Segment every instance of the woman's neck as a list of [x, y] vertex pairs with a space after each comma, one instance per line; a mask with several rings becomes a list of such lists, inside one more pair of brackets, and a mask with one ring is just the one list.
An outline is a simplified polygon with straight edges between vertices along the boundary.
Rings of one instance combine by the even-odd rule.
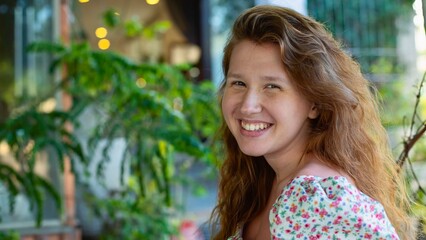
[[296, 176], [306, 163], [308, 158], [309, 153], [304, 152], [297, 154], [297, 156], [295, 156], [286, 158], [276, 159], [271, 159], [265, 158], [268, 163], [272, 168], [274, 171], [276, 175], [275, 182], [278, 186], [285, 186], [287, 182]]

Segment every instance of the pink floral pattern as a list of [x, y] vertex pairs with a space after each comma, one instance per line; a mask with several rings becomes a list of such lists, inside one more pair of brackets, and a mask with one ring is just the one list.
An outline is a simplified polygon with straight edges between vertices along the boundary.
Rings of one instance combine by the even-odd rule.
[[[271, 240], [286, 239], [298, 240], [296, 239], [310, 240], [331, 239], [335, 240], [342, 239], [399, 239], [394, 228], [387, 217], [383, 207], [380, 203], [361, 192], [344, 177], [338, 176], [323, 178], [312, 176], [298, 176], [291, 181], [284, 189], [274, 204], [269, 214]], [[242, 240], [241, 231], [236, 235], [227, 239], [229, 240]]]

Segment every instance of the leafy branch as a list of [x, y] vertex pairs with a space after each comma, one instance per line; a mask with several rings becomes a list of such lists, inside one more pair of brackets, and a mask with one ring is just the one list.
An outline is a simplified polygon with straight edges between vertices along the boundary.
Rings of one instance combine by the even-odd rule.
[[416, 184], [417, 190], [414, 190], [413, 195], [416, 200], [420, 203], [424, 205], [424, 196], [426, 196], [426, 191], [423, 187], [415, 171], [414, 167], [410, 158], [410, 153], [413, 149], [426, 133], [426, 120], [423, 120], [419, 113], [419, 107], [421, 99], [422, 93], [426, 79], [426, 74], [425, 72], [419, 84], [416, 95], [416, 100], [414, 106], [413, 112], [411, 118], [408, 134], [404, 139], [402, 143], [403, 144], [403, 148], [397, 160], [397, 163], [401, 170], [405, 163], [407, 163], [413, 179]]
[[425, 73], [420, 83], [416, 96], [416, 100], [413, 113], [411, 119], [409, 134], [403, 141], [403, 145], [404, 147], [401, 153], [398, 158], [397, 163], [400, 167], [402, 167], [409, 157], [409, 152], [425, 133], [426, 131], [426, 120], [422, 120], [421, 124], [414, 130], [417, 124], [416, 124], [420, 118], [418, 111], [419, 104], [420, 102], [421, 94], [426, 77], [426, 73]]

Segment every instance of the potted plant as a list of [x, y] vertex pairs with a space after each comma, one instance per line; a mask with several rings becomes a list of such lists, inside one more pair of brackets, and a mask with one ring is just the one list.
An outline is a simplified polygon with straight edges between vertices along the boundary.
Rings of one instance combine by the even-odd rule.
[[[102, 157], [96, 164], [96, 174], [101, 180], [106, 166], [111, 159], [108, 153], [115, 139], [123, 139], [125, 144], [120, 162], [120, 168], [122, 188], [118, 192], [112, 193], [108, 199], [91, 198], [89, 202], [96, 205], [95, 209], [99, 217], [105, 219], [104, 226], [111, 230], [105, 238], [118, 238], [159, 239], [166, 238], [176, 233], [177, 226], [174, 211], [179, 211], [178, 205], [173, 199], [173, 186], [180, 182], [192, 182], [185, 177], [185, 170], [195, 161], [202, 161], [208, 168], [216, 165], [216, 146], [213, 138], [219, 122], [214, 86], [210, 82], [192, 83], [185, 78], [184, 71], [190, 66], [173, 66], [165, 64], [138, 64], [112, 52], [101, 52], [92, 50], [87, 43], [79, 43], [66, 47], [59, 44], [38, 42], [29, 47], [32, 52], [51, 52], [55, 57], [51, 69], [51, 73], [66, 67], [66, 75], [46, 98], [65, 93], [72, 97], [73, 105], [69, 110], [58, 110], [46, 113], [36, 110], [41, 101], [23, 107], [4, 123], [0, 126], [0, 142], [7, 142], [20, 165], [19, 171], [4, 164], [0, 164], [0, 180], [7, 188], [11, 194], [11, 200], [19, 192], [24, 192], [33, 204], [38, 225], [42, 220], [43, 201], [42, 194], [46, 191], [52, 195], [61, 210], [62, 198], [49, 182], [34, 173], [34, 166], [37, 162], [37, 153], [48, 148], [55, 153], [60, 163], [65, 155], [70, 158], [73, 166], [82, 166], [78, 179], [83, 180], [88, 166], [93, 162], [91, 152], [101, 147]], [[81, 139], [77, 134], [85, 125], [81, 117], [90, 108], [93, 124], [88, 133], [86, 139]], [[178, 152], [184, 155], [180, 163], [175, 163]], [[123, 173], [127, 167], [131, 170], [125, 180]], [[66, 124], [73, 124], [73, 131], [65, 127]]]

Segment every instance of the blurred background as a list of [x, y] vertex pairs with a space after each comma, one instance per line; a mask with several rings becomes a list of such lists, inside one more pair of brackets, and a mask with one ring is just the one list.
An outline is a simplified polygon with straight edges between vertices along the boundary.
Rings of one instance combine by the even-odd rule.
[[251, 0], [241, 1], [207, 0], [0, 0], [0, 239], [209, 239], [210, 231], [207, 223], [216, 200], [216, 188], [223, 150], [216, 134], [221, 122], [216, 93], [223, 76], [221, 68], [222, 51], [234, 18], [247, 8], [263, 3], [290, 7], [323, 23], [342, 44], [348, 53], [359, 62], [364, 74], [376, 87], [383, 104], [382, 120], [388, 130], [396, 161], [403, 167], [412, 199], [412, 216], [418, 230], [418, 239], [424, 239], [426, 215], [426, 146], [424, 134], [426, 130], [426, 102], [422, 88], [426, 69], [425, 0], [296, 0]]

